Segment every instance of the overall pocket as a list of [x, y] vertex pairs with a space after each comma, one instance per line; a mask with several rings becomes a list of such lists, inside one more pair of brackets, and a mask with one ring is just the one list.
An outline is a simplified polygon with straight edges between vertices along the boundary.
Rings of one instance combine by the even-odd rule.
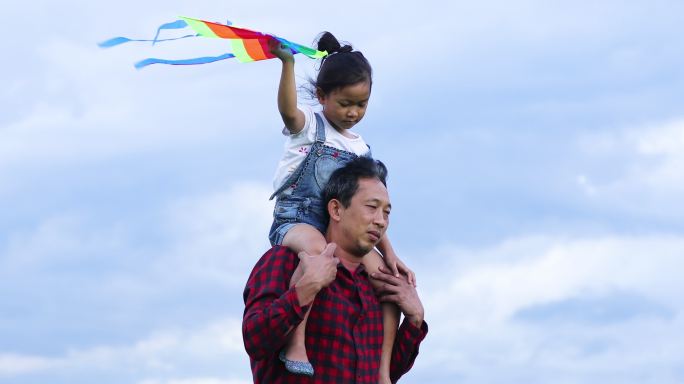
[[321, 194], [328, 182], [330, 177], [333, 172], [344, 165], [344, 162], [339, 159], [339, 157], [334, 157], [330, 155], [323, 155], [317, 159], [314, 165], [315, 171], [315, 177], [316, 183], [319, 188], [319, 194]]

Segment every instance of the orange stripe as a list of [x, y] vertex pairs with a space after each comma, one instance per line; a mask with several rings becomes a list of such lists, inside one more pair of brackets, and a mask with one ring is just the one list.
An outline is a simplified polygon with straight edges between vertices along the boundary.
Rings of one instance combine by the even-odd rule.
[[207, 22], [204, 23], [219, 37], [222, 38], [231, 39], [240, 38], [231, 28], [218, 24]]
[[244, 45], [246, 50], [250, 57], [256, 61], [259, 60], [263, 60], [268, 59], [258, 39], [244, 39]]

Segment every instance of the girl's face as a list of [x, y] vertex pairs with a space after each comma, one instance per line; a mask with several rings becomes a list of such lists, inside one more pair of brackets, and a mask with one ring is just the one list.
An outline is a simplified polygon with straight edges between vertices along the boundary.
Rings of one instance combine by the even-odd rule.
[[323, 113], [328, 120], [337, 131], [343, 134], [345, 130], [352, 128], [355, 125], [364, 117], [371, 91], [370, 82], [365, 81], [335, 89], [328, 93], [327, 95], [318, 90], [317, 91], [318, 100], [323, 107]]

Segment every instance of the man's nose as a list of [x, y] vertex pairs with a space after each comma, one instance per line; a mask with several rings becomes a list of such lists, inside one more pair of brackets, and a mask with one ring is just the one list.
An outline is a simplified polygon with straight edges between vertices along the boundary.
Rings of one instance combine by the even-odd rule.
[[374, 224], [378, 225], [381, 228], [385, 228], [388, 224], [388, 218], [387, 218], [385, 213], [381, 210], [377, 210], [377, 211], [374, 217]]

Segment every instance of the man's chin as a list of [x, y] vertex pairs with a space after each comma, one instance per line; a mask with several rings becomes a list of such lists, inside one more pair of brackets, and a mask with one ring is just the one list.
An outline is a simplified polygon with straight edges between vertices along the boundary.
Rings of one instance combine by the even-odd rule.
[[357, 245], [357, 253], [359, 257], [363, 257], [374, 249], [377, 243], [369, 242], [364, 242], [362, 243]]

